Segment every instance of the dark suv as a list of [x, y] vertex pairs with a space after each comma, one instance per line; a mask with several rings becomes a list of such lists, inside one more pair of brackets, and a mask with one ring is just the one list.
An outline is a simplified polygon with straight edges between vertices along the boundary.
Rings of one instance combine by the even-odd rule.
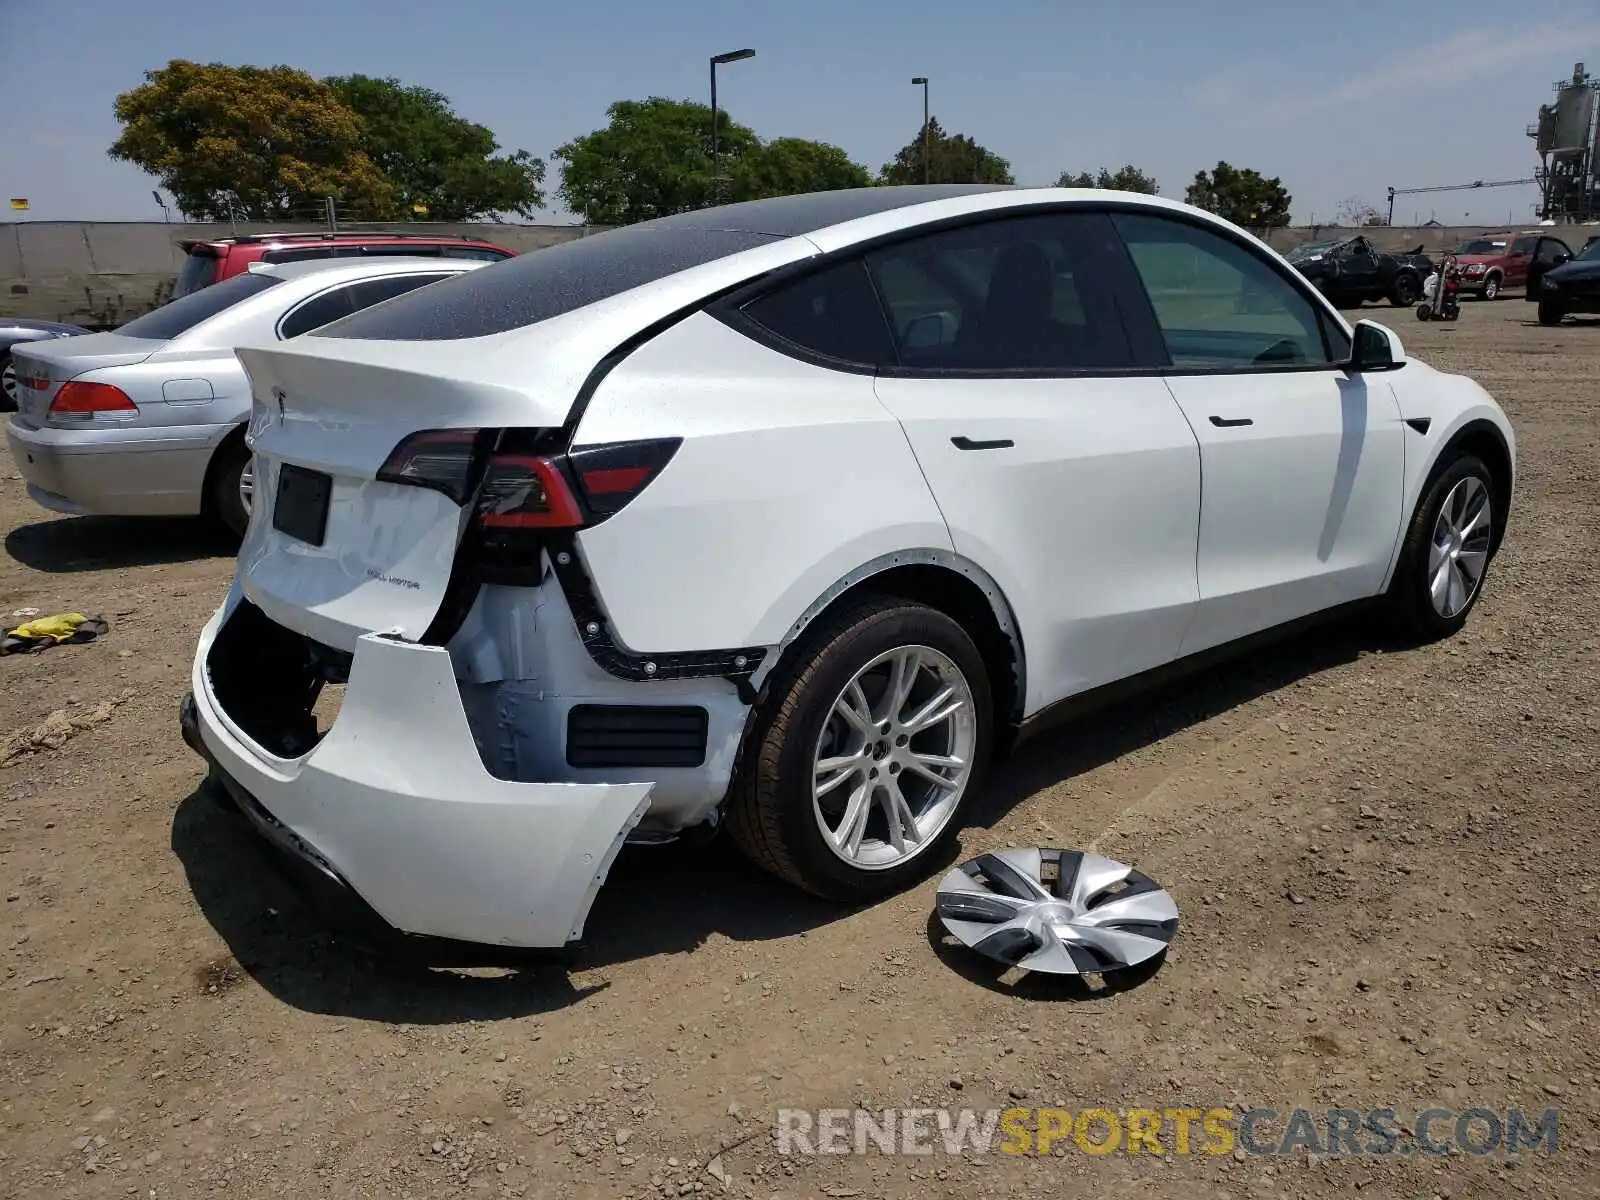
[[187, 256], [176, 283], [174, 298], [182, 297], [245, 271], [253, 261], [281, 263], [320, 258], [341, 258], [379, 255], [413, 257], [421, 256], [496, 261], [516, 256], [512, 250], [471, 237], [385, 232], [317, 233], [252, 234], [211, 240], [188, 240], [180, 243]]

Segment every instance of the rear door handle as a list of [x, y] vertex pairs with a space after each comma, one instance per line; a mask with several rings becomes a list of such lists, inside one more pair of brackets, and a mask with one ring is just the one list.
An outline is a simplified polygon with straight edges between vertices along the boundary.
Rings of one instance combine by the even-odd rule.
[[1247, 417], [1243, 418], [1226, 418], [1213, 415], [1208, 418], [1214, 426], [1221, 428], [1248, 426], [1253, 425], [1253, 419]]
[[957, 448], [963, 450], [981, 450], [1011, 448], [1015, 445], [1012, 439], [974, 440], [964, 436], [951, 437], [952, 444]]

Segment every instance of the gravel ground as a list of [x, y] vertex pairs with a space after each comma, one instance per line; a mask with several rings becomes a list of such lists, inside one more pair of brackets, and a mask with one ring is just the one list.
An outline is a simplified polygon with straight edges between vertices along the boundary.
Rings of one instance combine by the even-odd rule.
[[[1432, 326], [1377, 308], [1421, 357], [1482, 380], [1517, 423], [1523, 469], [1509, 537], [1468, 628], [1448, 644], [1406, 649], [1366, 626], [1343, 626], [1249, 658], [1036, 742], [1000, 773], [964, 851], [1037, 843], [1095, 847], [1149, 871], [1177, 897], [1185, 922], [1161, 972], [1134, 989], [1065, 991], [990, 977], [944, 947], [929, 927], [933, 883], [868, 910], [844, 913], [771, 883], [718, 843], [625, 853], [590, 920], [591, 945], [571, 969], [417, 973], [370, 962], [328, 938], [198, 790], [202, 769], [178, 738], [175, 717], [198, 627], [224, 595], [232, 567], [224, 548], [191, 524], [54, 519], [29, 503], [14, 472], [0, 474], [0, 608], [103, 613], [113, 628], [99, 643], [3, 660], [0, 719], [0, 1192], [7, 1196], [728, 1196], [995, 1197], [1023, 1194], [1184, 1197], [1600, 1195], [1597, 746], [1600, 321], [1545, 330], [1514, 300], [1466, 305], [1458, 325]], [[1557, 1154], [1419, 1155], [1405, 1132], [1392, 1156], [1084, 1153], [1068, 1138], [1053, 1155], [778, 1155], [771, 1132], [777, 1108], [906, 1107], [1393, 1108], [1401, 1125], [1426, 1108], [1560, 1109]]]

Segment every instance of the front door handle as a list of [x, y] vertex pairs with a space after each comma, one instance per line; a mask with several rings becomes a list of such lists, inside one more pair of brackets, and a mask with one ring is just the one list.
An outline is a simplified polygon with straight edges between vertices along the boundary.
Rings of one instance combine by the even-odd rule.
[[1014, 441], [1009, 439], [975, 440], [962, 436], [951, 437], [951, 442], [957, 448], [963, 450], [981, 450], [1010, 448], [1014, 447]]
[[1226, 428], [1249, 426], [1253, 424], [1253, 419], [1247, 417], [1243, 418], [1227, 418], [1213, 415], [1208, 418], [1215, 427]]

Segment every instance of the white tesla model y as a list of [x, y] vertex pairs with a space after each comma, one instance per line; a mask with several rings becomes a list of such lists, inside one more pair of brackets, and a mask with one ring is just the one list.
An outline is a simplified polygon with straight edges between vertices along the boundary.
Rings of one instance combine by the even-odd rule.
[[783, 879], [830, 897], [859, 900], [902, 888], [941, 860], [996, 749], [1063, 702], [1359, 602], [1385, 603], [1423, 636], [1448, 636], [1466, 620], [1502, 536], [1513, 488], [1514, 441], [1507, 417], [1479, 385], [1408, 358], [1393, 332], [1344, 319], [1264, 244], [1219, 219], [1171, 201], [1104, 191], [930, 186], [783, 197], [684, 214], [545, 249], [410, 293], [290, 342], [239, 350], [253, 385], [257, 497], [230, 596], [201, 635], [182, 723], [221, 788], [334, 911], [409, 945], [560, 946], [576, 938], [618, 847], [725, 821], [740, 846]]

